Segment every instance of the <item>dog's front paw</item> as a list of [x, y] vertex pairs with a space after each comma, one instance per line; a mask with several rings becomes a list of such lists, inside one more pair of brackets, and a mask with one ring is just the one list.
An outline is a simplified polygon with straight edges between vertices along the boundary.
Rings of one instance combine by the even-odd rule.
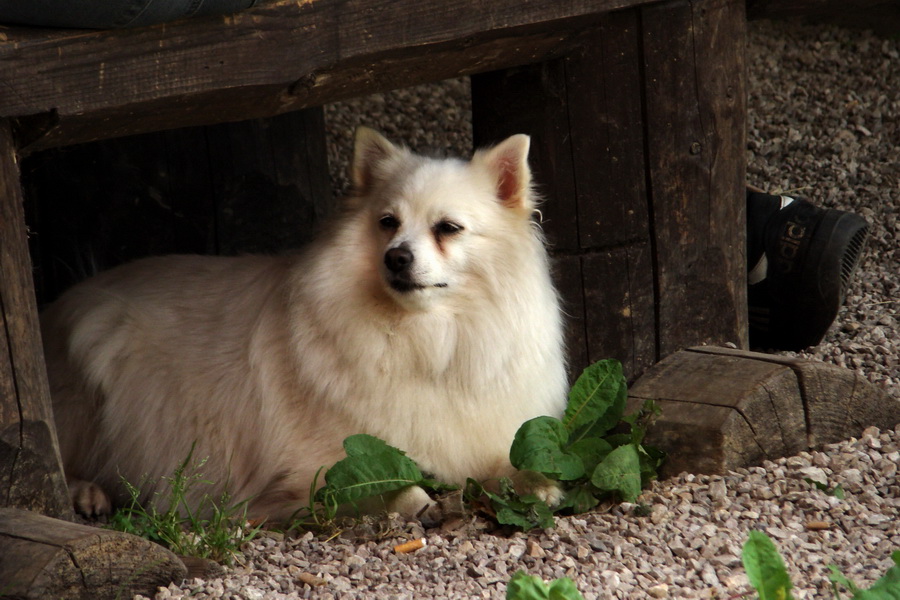
[[435, 505], [435, 502], [424, 489], [416, 485], [412, 485], [402, 489], [395, 493], [388, 501], [387, 506], [389, 512], [395, 512], [409, 519], [418, 518], [421, 513], [427, 509]]
[[564, 492], [557, 482], [536, 471], [522, 470], [515, 473], [512, 477], [513, 484], [517, 494], [521, 496], [530, 494], [534, 494], [537, 498], [543, 501], [551, 507], [557, 506], [562, 500], [564, 496]]
[[92, 482], [76, 479], [67, 479], [70, 497], [72, 505], [76, 512], [86, 517], [91, 518], [107, 515], [111, 513], [112, 505], [110, 498], [100, 486]]

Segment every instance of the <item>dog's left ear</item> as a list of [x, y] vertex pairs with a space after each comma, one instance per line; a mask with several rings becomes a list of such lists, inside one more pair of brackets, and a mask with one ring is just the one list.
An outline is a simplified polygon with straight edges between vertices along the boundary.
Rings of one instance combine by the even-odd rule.
[[494, 147], [477, 153], [473, 159], [485, 164], [495, 179], [496, 183], [497, 196], [504, 206], [511, 208], [519, 208], [532, 209], [531, 190], [531, 172], [527, 160], [530, 144], [530, 137], [524, 134], [518, 134], [510, 137]]

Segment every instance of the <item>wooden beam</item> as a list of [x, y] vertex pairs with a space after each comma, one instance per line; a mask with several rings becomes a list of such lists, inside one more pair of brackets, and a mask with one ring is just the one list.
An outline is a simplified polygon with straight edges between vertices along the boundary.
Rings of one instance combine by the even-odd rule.
[[55, 516], [68, 517], [72, 515], [65, 483], [52, 413], [32, 281], [17, 157], [8, 121], [0, 120], [0, 223], [2, 227], [0, 238], [0, 506], [24, 508]]
[[518, 0], [495, 0], [487, 3], [470, 0], [314, 0], [275, 0], [232, 16], [192, 19], [133, 30], [95, 31], [55, 31], [14, 28], [3, 31], [7, 39], [0, 46], [0, 115], [19, 118], [22, 143], [35, 149], [154, 130], [269, 116], [355, 95], [536, 61], [562, 53], [601, 13], [650, 0], [545, 0], [523, 3]]

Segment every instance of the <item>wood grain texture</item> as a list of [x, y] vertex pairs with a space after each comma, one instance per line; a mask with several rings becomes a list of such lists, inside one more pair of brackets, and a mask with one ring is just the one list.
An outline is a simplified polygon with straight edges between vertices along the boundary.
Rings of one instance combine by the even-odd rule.
[[737, 357], [774, 364], [790, 369], [797, 378], [806, 415], [807, 447], [815, 448], [854, 436], [859, 436], [866, 427], [892, 428], [900, 422], [900, 402], [894, 400], [855, 371], [821, 362], [786, 356], [767, 354], [709, 346], [689, 349], [693, 352]]
[[746, 303], [746, 264], [744, 243], [745, 203], [745, 89], [744, 46], [733, 42], [746, 36], [743, 3], [724, 0], [661, 3], [641, 10], [642, 26], [648, 168], [652, 234], [655, 248], [658, 319], [660, 331], [658, 357], [666, 356], [686, 346], [702, 343], [722, 344], [728, 341], [747, 348]]
[[14, 28], [3, 30], [7, 38], [0, 47], [0, 115], [20, 117], [21, 136], [38, 148], [175, 127], [270, 116], [354, 95], [533, 62], [564, 51], [599, 13], [639, 4], [643, 0], [545, 0], [523, 3], [517, 0], [474, 1], [362, 0], [275, 0], [231, 16], [193, 19], [132, 30], [100, 31], [49, 31]]
[[0, 120], [0, 245], [0, 505], [32, 509], [63, 517], [71, 515], [52, 415], [30, 267], [17, 157], [8, 121]]
[[22, 510], [0, 508], [0, 580], [4, 597], [23, 599], [110, 599], [128, 597], [138, 594], [153, 596], [158, 587], [183, 579], [187, 574], [185, 566], [175, 555], [161, 547], [137, 536], [58, 520]]
[[733, 40], [745, 39], [743, 3], [732, 0], [694, 0], [662, 3], [604, 14], [576, 50], [559, 60], [473, 76], [473, 127], [476, 143], [490, 143], [520, 131], [534, 136], [536, 149], [531, 158], [539, 185], [549, 199], [542, 210], [552, 252], [558, 258], [571, 257], [562, 293], [568, 305], [584, 307], [573, 319], [581, 326], [578, 337], [570, 329], [575, 372], [588, 362], [610, 357], [621, 360], [630, 379], [639, 375], [654, 362], [680, 348], [701, 343], [747, 343], [744, 236], [744, 100], [743, 52]]
[[633, 384], [629, 392], [629, 410], [635, 410], [650, 398], [662, 409], [661, 415], [648, 431], [646, 442], [668, 452], [669, 457], [661, 473], [662, 478], [683, 472], [716, 474], [813, 449], [858, 435], [867, 427], [893, 428], [900, 420], [900, 404], [851, 371], [820, 362], [703, 345], [678, 352], [657, 363]]

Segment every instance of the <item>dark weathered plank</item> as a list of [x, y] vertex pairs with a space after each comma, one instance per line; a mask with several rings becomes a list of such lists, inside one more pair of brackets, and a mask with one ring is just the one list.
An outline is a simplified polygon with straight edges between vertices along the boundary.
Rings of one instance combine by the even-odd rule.
[[744, 244], [744, 195], [745, 99], [744, 46], [733, 41], [745, 37], [744, 3], [731, 0], [697, 0], [688, 2], [666, 2], [641, 9], [646, 110], [647, 156], [652, 209], [650, 215], [655, 247], [660, 357], [692, 344], [732, 342], [746, 348], [746, 280]]
[[232, 254], [252, 252], [270, 253], [298, 247], [309, 241], [324, 217], [332, 212], [333, 205], [326, 159], [324, 120], [321, 107], [265, 119], [218, 125], [208, 127], [211, 191], [215, 201], [215, 221], [217, 254]]
[[25, 599], [78, 599], [82, 598], [111, 599], [138, 595], [153, 596], [158, 587], [183, 579], [188, 573], [184, 565], [175, 555], [161, 547], [137, 536], [53, 519], [23, 510], [0, 508], [0, 580], [5, 597]]
[[646, 142], [642, 112], [641, 44], [639, 10], [627, 10], [605, 15], [580, 50], [567, 56], [564, 62], [566, 79], [567, 107], [576, 184], [579, 246], [583, 249], [607, 248], [635, 243], [648, 243], [649, 227], [644, 148]]
[[570, 382], [574, 381], [585, 367], [590, 364], [587, 341], [588, 332], [585, 311], [585, 299], [582, 290], [582, 269], [581, 258], [577, 256], [561, 256], [553, 258], [553, 279], [562, 296], [562, 306], [565, 322], [565, 338], [569, 368]]
[[706, 342], [746, 344], [745, 266], [743, 260], [743, 99], [743, 54], [730, 43], [744, 35], [742, 3], [731, 0], [694, 0], [630, 9], [604, 15], [578, 49], [559, 61], [474, 76], [473, 81], [473, 126], [476, 142], [489, 142], [519, 131], [533, 135], [540, 150], [531, 157], [537, 174], [554, 181], [547, 189], [549, 200], [543, 210], [553, 254], [578, 256], [582, 280], [568, 279], [562, 296], [584, 298], [584, 347], [574, 351], [590, 361], [612, 356], [621, 360], [630, 376], [637, 376], [653, 362], [681, 347]]
[[8, 121], [0, 120], [0, 224], [3, 228], [0, 237], [0, 505], [32, 509], [56, 516], [72, 516], [70, 508], [52, 416], [32, 281], [18, 168]]
[[539, 64], [475, 75], [471, 78], [473, 134], [475, 146], [480, 147], [494, 144], [513, 134], [526, 133], [533, 139], [529, 158], [538, 193], [547, 201], [540, 206], [542, 226], [555, 253], [572, 252], [578, 250], [577, 204], [567, 103], [568, 102], [563, 61], [555, 60]]
[[[661, 419], [649, 430], [645, 443], [665, 451], [667, 456], [658, 474], [661, 479], [675, 476], [683, 472], [698, 474], [722, 474], [729, 470], [756, 464], [769, 457], [755, 439], [753, 430], [745, 418], [735, 409], [689, 402], [660, 399], [655, 402], [661, 411]], [[628, 397], [627, 412], [632, 412], [642, 407], [643, 399]]]
[[626, 377], [630, 380], [638, 376], [656, 361], [656, 325], [654, 308], [653, 271], [649, 244], [643, 243], [589, 253], [582, 257], [585, 316], [587, 327], [587, 345], [590, 362], [608, 358], [615, 358], [622, 362]]
[[[524, 3], [514, 0], [497, 0], [492, 2], [396, 0], [318, 0], [314, 1], [277, 0], [229, 17], [188, 20], [134, 30], [83, 32], [4, 31], [8, 39], [0, 45], [0, 114], [11, 117], [42, 117], [22, 121], [23, 135], [31, 138], [37, 148], [167, 128], [267, 116], [319, 104], [342, 97], [536, 61], [569, 47], [570, 38], [589, 25], [591, 18], [606, 11], [641, 3], [645, 0], [546, 0]], [[38, 142], [41, 127], [49, 127]]]
[[32, 243], [35, 251], [37, 293], [42, 303], [54, 299], [62, 290], [96, 272], [150, 253], [172, 252], [174, 242], [176, 210], [167, 199], [169, 184], [166, 168], [166, 147], [162, 134], [155, 133], [111, 140], [103, 145], [83, 145], [56, 150], [27, 158], [23, 163], [23, 182], [29, 207], [30, 221], [39, 233]]
[[900, 17], [900, 6], [892, 0], [805, 0], [747, 0], [747, 12], [748, 18], [788, 18], [792, 17], [835, 18], [841, 18], [842, 22], [848, 21], [852, 23], [859, 22], [871, 24], [876, 21], [872, 17], [892, 20], [895, 24]]

